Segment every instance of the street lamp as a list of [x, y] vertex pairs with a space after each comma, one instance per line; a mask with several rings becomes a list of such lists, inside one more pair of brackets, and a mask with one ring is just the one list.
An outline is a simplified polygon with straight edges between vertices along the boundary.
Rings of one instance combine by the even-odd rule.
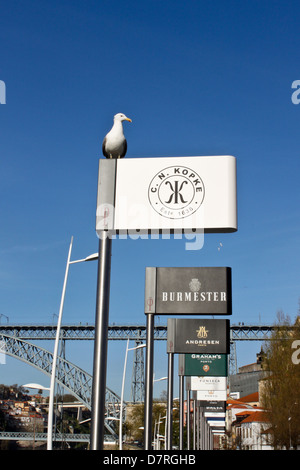
[[146, 347], [146, 344], [141, 344], [135, 347], [131, 348], [127, 347], [129, 346], [129, 339], [128, 337], [126, 348], [125, 358], [124, 365], [123, 374], [122, 385], [121, 394], [120, 411], [120, 415], [119, 436], [119, 450], [122, 450], [122, 436], [123, 408], [123, 403], [124, 391], [125, 381], [126, 369], [127, 361], [128, 351], [134, 350]]
[[161, 381], [166, 380], [169, 378], [167, 377], [162, 377], [158, 379], [153, 379], [153, 382], [157, 382]]
[[50, 390], [50, 388], [48, 387], [46, 387], [36, 383], [30, 383], [22, 385], [23, 388], [29, 388], [41, 390]]
[[70, 261], [71, 254], [73, 242], [73, 235], [70, 244], [66, 267], [61, 299], [59, 312], [57, 324], [56, 336], [54, 348], [52, 367], [51, 376], [49, 398], [48, 424], [47, 441], [47, 450], [52, 450], [53, 424], [54, 400], [54, 393], [56, 373], [58, 350], [62, 317], [63, 310], [65, 294], [68, 276], [69, 266], [71, 264], [98, 259], [99, 254], [94, 254], [80, 260]]
[[[166, 447], [166, 424], [165, 427], [165, 436], [160, 435], [159, 432], [159, 426], [161, 423], [160, 419], [167, 419], [167, 416], [163, 417], [160, 417], [159, 415], [158, 425], [158, 429], [156, 435], [154, 430], [154, 446], [157, 447], [158, 451], [159, 444], [159, 440], [160, 438], [164, 438], [164, 447]], [[153, 383], [163, 381], [168, 379], [168, 377], [163, 377], [156, 379], [154, 379], [155, 374], [153, 374]]]
[[0, 313], [0, 319], [1, 321], [1, 317], [5, 317], [7, 320], [7, 324], [9, 321], [9, 317], [5, 315]]
[[292, 445], [291, 443], [292, 439], [291, 438], [291, 419], [292, 421], [291, 411], [293, 407], [294, 406], [299, 404], [296, 402], [294, 403], [293, 403], [289, 409], [288, 426], [289, 424], [289, 448], [290, 450]]

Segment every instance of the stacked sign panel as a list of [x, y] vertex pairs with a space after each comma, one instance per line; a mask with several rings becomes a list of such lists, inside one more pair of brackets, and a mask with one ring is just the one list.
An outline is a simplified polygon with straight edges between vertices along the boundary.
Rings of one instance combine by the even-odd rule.
[[195, 267], [191, 268], [181, 267], [146, 267], [145, 296], [145, 314], [149, 313], [161, 315], [231, 315], [232, 311], [231, 278], [231, 268], [227, 267]]
[[179, 365], [179, 375], [190, 376], [197, 376], [226, 377], [228, 373], [228, 355], [215, 353], [215, 354], [204, 353], [204, 354], [195, 353], [193, 354], [189, 354], [179, 355], [178, 361]]
[[230, 350], [230, 327], [229, 320], [225, 319], [187, 319], [169, 318], [167, 328], [167, 353], [191, 354], [195, 353], [224, 354], [228, 354]]

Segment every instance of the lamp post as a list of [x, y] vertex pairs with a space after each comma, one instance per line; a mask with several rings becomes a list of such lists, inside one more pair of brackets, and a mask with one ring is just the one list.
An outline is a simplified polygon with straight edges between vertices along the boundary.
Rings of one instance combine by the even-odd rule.
[[54, 347], [52, 367], [50, 384], [49, 395], [48, 427], [47, 436], [47, 450], [52, 450], [53, 428], [54, 397], [55, 382], [56, 376], [57, 360], [61, 326], [62, 316], [64, 304], [65, 294], [68, 276], [69, 268], [70, 264], [98, 259], [99, 255], [97, 254], [99, 253], [91, 255], [86, 258], [80, 260], [70, 261], [72, 249], [73, 241], [73, 236], [70, 243], [67, 261], [64, 280], [62, 293], [59, 312], [57, 324], [55, 344]]
[[5, 317], [7, 320], [7, 324], [9, 321], [9, 317], [5, 315], [0, 313], [0, 324], [1, 322], [1, 317]]
[[[154, 450], [158, 450], [158, 447], [159, 437], [164, 437], [159, 435], [159, 426], [161, 423], [161, 417], [159, 414], [159, 418], [157, 422], [157, 420], [155, 420], [154, 431]], [[163, 377], [156, 379], [154, 377], [156, 376], [153, 373], [153, 386], [155, 382], [158, 382], [169, 379], [167, 378], [169, 377]], [[156, 425], [157, 427], [157, 432], [156, 429]], [[162, 419], [164, 419], [163, 417]]]
[[294, 406], [299, 404], [296, 402], [294, 403], [293, 403], [291, 407], [289, 409], [288, 426], [289, 424], [289, 450], [290, 450], [292, 446], [291, 431], [291, 419], [292, 421], [291, 411], [293, 407]]
[[158, 379], [153, 379], [153, 383], [161, 381], [166, 380], [169, 378], [167, 377], [162, 377]]
[[120, 407], [120, 415], [119, 436], [119, 450], [122, 450], [122, 437], [123, 407], [123, 403], [124, 393], [125, 383], [126, 369], [127, 363], [128, 351], [134, 350], [146, 347], [146, 345], [145, 344], [141, 344], [135, 347], [131, 348], [127, 347], [129, 346], [129, 339], [128, 337], [126, 348], [125, 356], [123, 373], [122, 386], [121, 392]]
[[22, 387], [27, 388], [29, 388], [41, 390], [50, 390], [50, 388], [36, 383], [30, 383], [22, 385]]

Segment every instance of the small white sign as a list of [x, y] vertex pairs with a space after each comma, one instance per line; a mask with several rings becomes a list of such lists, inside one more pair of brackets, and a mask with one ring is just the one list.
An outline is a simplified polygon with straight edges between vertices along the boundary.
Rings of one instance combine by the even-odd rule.
[[186, 377], [186, 383], [187, 389], [189, 389], [193, 391], [200, 390], [215, 390], [213, 391], [220, 390], [225, 391], [227, 388], [227, 381], [226, 377], [198, 377], [192, 376], [190, 377]]
[[210, 426], [215, 427], [225, 427], [225, 420], [221, 421], [219, 421], [207, 420], [207, 422]]
[[206, 401], [204, 400], [213, 401], [226, 401], [227, 397], [227, 390], [201, 390], [196, 392], [197, 394], [197, 400], [201, 400]]
[[0, 80], [0, 104], [6, 104], [6, 86], [4, 81]]
[[166, 233], [173, 232], [195, 233], [208, 232], [233, 232], [237, 230], [236, 177], [236, 159], [232, 156], [197, 156], [193, 157], [135, 158], [113, 160], [105, 159], [99, 159], [99, 174], [96, 228], [98, 235], [104, 230], [108, 230], [113, 233], [148, 233], [149, 231]]

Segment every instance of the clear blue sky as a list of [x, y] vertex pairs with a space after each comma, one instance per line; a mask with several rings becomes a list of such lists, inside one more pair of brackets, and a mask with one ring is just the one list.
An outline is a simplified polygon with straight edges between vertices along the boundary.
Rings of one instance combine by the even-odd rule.
[[[9, 317], [9, 323], [48, 323], [56, 322], [70, 238], [74, 236], [72, 259], [82, 258], [98, 250], [95, 222], [98, 164], [103, 136], [111, 127], [113, 114], [123, 111], [133, 122], [124, 124], [128, 145], [128, 158], [144, 157], [229, 154], [237, 157], [239, 229], [236, 234], [206, 235], [203, 250], [185, 251], [185, 241], [115, 240], [113, 245], [110, 322], [144, 324], [144, 274], [146, 266], [231, 266], [233, 277], [233, 323], [273, 323], [279, 309], [295, 318], [300, 295], [299, 148], [300, 105], [292, 104], [292, 81], [300, 79], [299, 62], [299, 34], [300, 14], [298, 1], [203, 1], [153, 0], [135, 1], [77, 0], [25, 1], [11, 0], [2, 3], [0, 19], [0, 79], [6, 83], [6, 105], [0, 105], [0, 218], [0, 313]], [[71, 266], [63, 320], [63, 323], [95, 322], [96, 262]], [[47, 376], [37, 378], [34, 370], [7, 358], [7, 365], [0, 365], [0, 383], [19, 383], [38, 380], [47, 386]], [[125, 342], [109, 344], [110, 372], [107, 384], [118, 392]], [[84, 343], [67, 343], [67, 358], [91, 371], [92, 352], [83, 353]], [[248, 345], [239, 357], [239, 365], [254, 361], [258, 345]], [[164, 345], [157, 364], [156, 377], [165, 375]]]

